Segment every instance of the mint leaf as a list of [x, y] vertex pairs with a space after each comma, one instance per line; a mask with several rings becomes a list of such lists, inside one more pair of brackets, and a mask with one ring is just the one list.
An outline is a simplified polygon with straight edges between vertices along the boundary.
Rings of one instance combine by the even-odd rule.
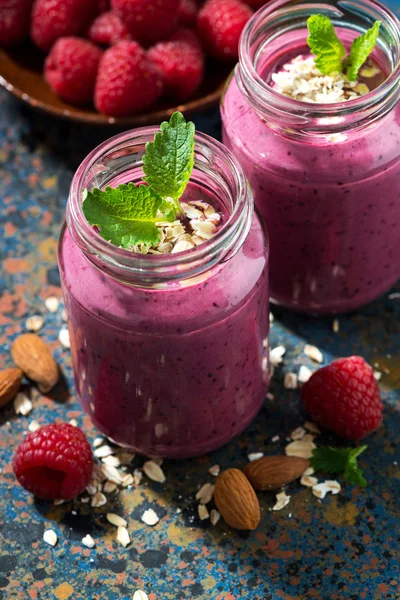
[[353, 449], [326, 447], [321, 447], [313, 450], [312, 456], [310, 460], [311, 464], [315, 471], [319, 471], [329, 473], [340, 473], [344, 472], [347, 463], [348, 451]]
[[317, 14], [309, 17], [307, 21], [307, 25], [309, 33], [307, 40], [308, 45], [311, 51], [315, 56], [315, 64], [321, 73], [329, 75], [336, 72], [342, 73], [343, 69], [342, 60], [346, 53], [345, 48], [336, 35], [334, 28], [329, 18], [321, 14]]
[[357, 80], [358, 72], [374, 48], [379, 34], [380, 25], [380, 21], [376, 21], [373, 26], [362, 35], [355, 39], [352, 43], [350, 53], [345, 62], [345, 66], [347, 69], [347, 76], [350, 81], [354, 81]]
[[315, 471], [319, 471], [327, 473], [343, 473], [346, 481], [360, 485], [361, 487], [365, 487], [367, 483], [360, 468], [357, 463], [357, 459], [360, 454], [366, 450], [367, 445], [356, 448], [344, 448], [322, 447], [314, 449], [310, 461], [311, 465]]
[[155, 224], [161, 217], [156, 218], [157, 212], [163, 204], [163, 199], [150, 187], [143, 185], [137, 186], [133, 183], [123, 184], [116, 188], [107, 187], [104, 191], [95, 188], [90, 192], [86, 192], [82, 207], [85, 216], [90, 225], [98, 227], [102, 237], [117, 246], [128, 248], [139, 243], [148, 244], [155, 244], [159, 242], [159, 233]]
[[348, 458], [346, 467], [344, 473], [344, 479], [349, 482], [357, 484], [361, 487], [367, 487], [367, 482], [363, 475], [362, 470], [358, 467], [357, 460], [358, 456], [368, 448], [364, 445], [351, 451]]
[[178, 200], [183, 193], [190, 178], [194, 163], [194, 134], [195, 128], [192, 122], [186, 123], [184, 116], [178, 112], [174, 112], [171, 117], [169, 122], [163, 122], [160, 127], [161, 131], [155, 133], [154, 141], [146, 143], [146, 152], [143, 158], [143, 168], [145, 175], [145, 181], [164, 198], [171, 197], [175, 202], [177, 212], [181, 211]]

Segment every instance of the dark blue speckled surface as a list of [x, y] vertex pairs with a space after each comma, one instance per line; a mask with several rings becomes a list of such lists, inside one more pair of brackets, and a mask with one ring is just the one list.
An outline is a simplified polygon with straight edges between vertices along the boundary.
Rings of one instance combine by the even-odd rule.
[[[52, 120], [26, 109], [2, 91], [0, 97], [0, 299], [1, 367], [10, 364], [9, 343], [24, 327], [25, 317], [38, 312], [45, 314], [46, 322], [41, 334], [50, 342], [65, 377], [50, 398], [33, 393], [34, 411], [27, 417], [15, 417], [11, 406], [1, 412], [0, 438], [0, 599], [65, 600], [129, 600], [139, 587], [153, 600], [206, 599], [221, 600], [396, 599], [400, 598], [400, 537], [399, 516], [400, 474], [400, 298], [386, 296], [363, 311], [340, 319], [340, 333], [332, 333], [332, 319], [312, 319], [274, 310], [275, 320], [272, 330], [272, 346], [282, 342], [288, 349], [284, 366], [277, 370], [271, 388], [276, 400], [267, 401], [256, 421], [238, 440], [210, 456], [191, 461], [164, 463], [167, 481], [163, 486], [148, 481], [110, 498], [107, 505], [93, 510], [79, 502], [56, 506], [36, 501], [15, 483], [10, 466], [12, 453], [33, 418], [42, 424], [54, 420], [75, 418], [92, 439], [96, 434], [77, 403], [72, 382], [70, 352], [61, 348], [57, 338], [61, 323], [61, 310], [54, 315], [45, 311], [42, 300], [51, 294], [60, 295], [56, 258], [56, 244], [72, 174], [80, 159], [111, 131], [99, 131]], [[381, 382], [386, 407], [384, 425], [368, 439], [368, 449], [361, 462], [370, 485], [365, 491], [345, 484], [340, 495], [319, 501], [297, 483], [290, 486], [291, 504], [280, 512], [269, 512], [275, 500], [272, 493], [259, 494], [263, 519], [257, 532], [237, 534], [220, 522], [216, 527], [198, 520], [194, 496], [200, 483], [213, 480], [207, 469], [217, 462], [221, 467], [244, 466], [248, 452], [259, 451], [276, 454], [283, 451], [287, 434], [304, 421], [297, 391], [283, 390], [283, 374], [304, 364], [315, 368], [302, 352], [305, 343], [314, 343], [323, 351], [326, 362], [337, 356], [359, 353], [384, 372]], [[133, 541], [125, 550], [115, 542], [115, 530], [104, 517], [110, 510], [126, 516]], [[198, 128], [218, 135], [219, 122], [216, 111], [195, 120]], [[139, 520], [144, 508], [153, 507], [162, 520], [152, 529]], [[54, 527], [60, 540], [54, 549], [42, 541], [44, 528]], [[89, 532], [97, 542], [93, 551], [83, 546], [80, 539]], [[333, 438], [323, 438], [317, 441], [337, 443]], [[140, 466], [144, 460], [137, 458], [133, 466]], [[270, 442], [277, 433], [281, 442]]]

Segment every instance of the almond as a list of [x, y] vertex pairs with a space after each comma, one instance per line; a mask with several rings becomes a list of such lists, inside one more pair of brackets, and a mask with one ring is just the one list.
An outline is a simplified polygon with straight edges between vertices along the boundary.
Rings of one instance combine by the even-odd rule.
[[30, 379], [38, 384], [40, 391], [45, 393], [50, 391], [58, 381], [59, 375], [59, 370], [50, 349], [42, 339], [38, 335], [31, 333], [20, 335], [14, 342], [11, 349], [12, 356], [15, 362], [26, 375]]
[[260, 519], [260, 507], [257, 497], [246, 476], [239, 469], [229, 469], [222, 472], [218, 477], [215, 484], [214, 499], [216, 505], [219, 511], [228, 525], [235, 529], [244, 530], [254, 530], [258, 526]]
[[303, 458], [292, 456], [264, 456], [264, 457], [250, 463], [242, 470], [255, 490], [271, 490], [278, 489], [300, 477], [309, 466], [309, 461]]
[[22, 380], [23, 373], [21, 369], [17, 368], [10, 368], [0, 372], [0, 407], [4, 406], [14, 398], [18, 392], [20, 388]]

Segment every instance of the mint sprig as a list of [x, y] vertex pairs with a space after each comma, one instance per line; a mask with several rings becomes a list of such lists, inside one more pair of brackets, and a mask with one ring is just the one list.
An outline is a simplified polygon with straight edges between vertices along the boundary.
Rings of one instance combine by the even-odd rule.
[[154, 245], [161, 240], [155, 223], [161, 221], [172, 221], [182, 212], [179, 201], [190, 179], [194, 164], [194, 124], [190, 122], [186, 123], [184, 116], [177, 112], [171, 116], [170, 121], [161, 124], [161, 131], [155, 133], [154, 140], [146, 145], [146, 151], [143, 157], [143, 168], [147, 185], [141, 184], [137, 186], [133, 183], [122, 184], [115, 188], [108, 187], [104, 190], [96, 188], [84, 191], [82, 207], [85, 217], [90, 225], [98, 227], [101, 237], [117, 246], [128, 249], [139, 244]]
[[144, 180], [163, 197], [171, 197], [175, 201], [178, 212], [180, 211], [178, 200], [182, 195], [190, 178], [194, 163], [194, 134], [195, 128], [192, 122], [187, 123], [181, 113], [177, 112], [171, 116], [169, 123], [165, 122], [160, 126], [160, 131], [155, 134], [153, 142], [146, 143], [146, 152], [143, 158], [143, 168], [145, 175]]
[[344, 69], [347, 69], [347, 77], [351, 82], [357, 79], [358, 71], [365, 62], [375, 46], [379, 33], [380, 21], [376, 21], [373, 26], [362, 35], [356, 38], [352, 43], [349, 54], [345, 60], [346, 50], [344, 46], [337, 36], [333, 26], [329, 18], [321, 14], [317, 14], [309, 17], [307, 21], [307, 25], [309, 33], [307, 40], [311, 53], [315, 55], [315, 64], [322, 74], [330, 75], [334, 73], [342, 73]]
[[310, 461], [312, 467], [317, 471], [328, 473], [332, 473], [343, 474], [345, 481], [359, 485], [361, 487], [366, 487], [367, 483], [363, 475], [363, 473], [357, 462], [359, 455], [367, 449], [366, 445], [355, 448], [344, 448], [322, 447], [314, 449]]

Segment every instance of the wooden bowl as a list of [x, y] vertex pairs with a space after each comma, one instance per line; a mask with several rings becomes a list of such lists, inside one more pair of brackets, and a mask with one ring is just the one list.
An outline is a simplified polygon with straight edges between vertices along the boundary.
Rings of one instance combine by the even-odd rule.
[[45, 55], [29, 41], [14, 48], [0, 48], [0, 85], [24, 102], [35, 108], [55, 116], [74, 121], [97, 125], [119, 125], [131, 128], [153, 124], [158, 124], [169, 117], [176, 110], [189, 114], [209, 108], [218, 104], [227, 78], [232, 69], [232, 64], [222, 64], [211, 59], [207, 62], [204, 82], [193, 98], [181, 105], [175, 105], [172, 101], [162, 100], [152, 107], [152, 111], [129, 117], [119, 118], [108, 117], [97, 112], [93, 106], [82, 108], [67, 104], [51, 91], [43, 76], [43, 66]]

